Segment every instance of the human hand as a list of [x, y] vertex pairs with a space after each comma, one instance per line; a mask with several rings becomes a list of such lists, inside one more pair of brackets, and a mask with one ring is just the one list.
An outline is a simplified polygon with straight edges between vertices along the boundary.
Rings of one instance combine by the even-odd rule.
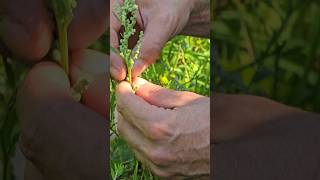
[[[0, 0], [0, 43], [2, 42], [12, 53], [24, 59], [28, 62], [33, 62], [41, 60], [48, 52], [51, 46], [55, 32], [54, 21], [51, 15], [47, 10], [45, 0]], [[107, 10], [109, 9], [109, 3], [104, 0], [77, 0], [77, 6], [74, 10], [74, 18], [69, 27], [68, 40], [69, 38], [69, 46], [71, 50], [79, 49], [83, 49], [87, 47], [105, 32], [109, 21]]]
[[108, 72], [107, 61], [109, 61], [109, 56], [103, 53], [93, 50], [86, 49], [88, 50], [83, 50], [73, 51], [71, 55], [71, 71], [70, 69], [71, 85], [78, 83], [80, 78], [90, 78], [89, 84], [87, 89], [83, 92], [81, 102], [86, 106], [94, 111], [98, 113], [107, 119], [108, 111], [107, 93], [108, 87]]
[[140, 86], [135, 95], [130, 84], [126, 82], [122, 82], [118, 85], [116, 93], [117, 101], [118, 121], [118, 132], [127, 142], [130, 148], [132, 149], [138, 160], [150, 168], [153, 173], [159, 176], [172, 179], [185, 177], [202, 178], [209, 179], [210, 163], [210, 105], [209, 98], [190, 92], [181, 92], [166, 89], [148, 82], [139, 78], [136, 83]]
[[[160, 55], [162, 48], [169, 39], [178, 34], [185, 34], [202, 36], [209, 35], [210, 28], [209, 27], [209, 0], [164, 0], [160, 1], [156, 0], [135, 0], [139, 8], [139, 12], [137, 16], [137, 32], [144, 31], [144, 37], [142, 41], [139, 58], [134, 64], [132, 71], [132, 77], [135, 78], [148, 67], [151, 63], [155, 62], [156, 58]], [[124, 2], [120, 0], [111, 0], [110, 23], [110, 43], [113, 48], [118, 49], [119, 47], [119, 42], [121, 26], [113, 10], [119, 2]], [[124, 79], [126, 75], [126, 68], [122, 59], [116, 52], [111, 52], [111, 67], [110, 72], [113, 78], [120, 81]], [[139, 33], [137, 33], [130, 44], [133, 46], [138, 38]], [[207, 12], [203, 10], [207, 8]]]
[[[106, 55], [92, 50], [85, 50], [76, 52], [72, 54], [71, 65], [71, 85], [68, 77], [62, 69], [57, 65], [51, 62], [43, 62], [39, 63], [32, 68], [27, 75], [19, 91], [17, 99], [17, 110], [19, 118], [21, 121], [21, 148], [26, 158], [34, 164], [36, 168], [34, 173], [38, 173], [46, 179], [105, 179], [108, 166], [106, 153], [107, 149], [108, 128], [107, 113], [108, 108], [106, 100], [107, 94], [107, 80]], [[84, 74], [91, 76], [92, 81], [83, 95], [83, 105], [75, 101], [72, 96], [70, 89], [72, 83]]]

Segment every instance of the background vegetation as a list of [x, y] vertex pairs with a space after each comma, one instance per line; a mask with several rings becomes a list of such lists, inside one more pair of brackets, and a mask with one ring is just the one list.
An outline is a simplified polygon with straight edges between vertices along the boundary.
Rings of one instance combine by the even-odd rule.
[[0, 178], [3, 180], [9, 180], [14, 179], [12, 158], [15, 154], [16, 150], [16, 146], [19, 139], [20, 131], [19, 121], [16, 112], [16, 108], [15, 104], [16, 100], [16, 95], [18, 87], [21, 82], [26, 71], [26, 67], [11, 58], [5, 56], [0, 54], [0, 169]]
[[[210, 90], [210, 39], [202, 39], [190, 37], [179, 36], [168, 42], [163, 50], [161, 56], [157, 62], [146, 70], [142, 75], [142, 77], [151, 82], [171, 89], [191, 91], [202, 95], [209, 96]], [[131, 179], [136, 180], [141, 179], [145, 180], [154, 179], [159, 179], [155, 177], [136, 160], [124, 141], [117, 136], [114, 119], [115, 98], [114, 91], [116, 84], [113, 80], [110, 87], [111, 94], [110, 96], [111, 134], [111, 161], [110, 163], [112, 179], [123, 180]]]
[[215, 76], [213, 82], [216, 91], [231, 93], [242, 93], [259, 95], [268, 97], [284, 103], [290, 105], [302, 108], [306, 110], [320, 112], [320, 1], [314, 0], [283, 0], [279, 1], [273, 0], [226, 0], [218, 1], [212, 0], [212, 30], [215, 52]]

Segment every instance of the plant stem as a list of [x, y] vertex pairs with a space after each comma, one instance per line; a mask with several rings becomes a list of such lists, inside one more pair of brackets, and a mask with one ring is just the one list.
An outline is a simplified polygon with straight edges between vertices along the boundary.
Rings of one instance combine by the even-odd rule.
[[128, 68], [127, 76], [127, 80], [132, 86], [132, 72], [131, 68]]
[[68, 26], [60, 25], [58, 25], [59, 33], [59, 46], [61, 55], [60, 64], [68, 76], [69, 74], [69, 65], [68, 58], [69, 60], [68, 47], [68, 37], [67, 39]]

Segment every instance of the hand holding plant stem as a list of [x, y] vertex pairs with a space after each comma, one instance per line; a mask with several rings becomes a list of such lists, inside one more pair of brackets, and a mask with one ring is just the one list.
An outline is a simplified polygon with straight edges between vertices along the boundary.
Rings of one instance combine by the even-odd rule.
[[55, 17], [56, 23], [58, 30], [59, 42], [59, 46], [61, 55], [60, 64], [68, 76], [69, 74], [69, 65], [68, 44], [68, 28], [73, 18], [73, 10], [76, 6], [76, 0], [48, 0], [49, 5], [53, 12]]
[[[77, 3], [76, 0], [48, 0], [49, 5], [52, 10], [54, 14], [58, 31], [59, 46], [61, 57], [59, 60], [59, 62], [61, 66], [67, 75], [69, 76], [69, 65], [68, 44], [68, 28], [73, 18], [73, 10], [76, 6]], [[88, 88], [90, 79], [87, 75], [83, 77], [79, 78], [79, 80], [73, 85], [72, 92], [74, 99], [79, 102], [80, 101], [82, 97], [82, 93]]]
[[[151, 83], [138, 77], [135, 82], [141, 86], [134, 94], [130, 85], [126, 82], [121, 82], [117, 87], [116, 91], [117, 117], [118, 117], [117, 128], [119, 134], [127, 143], [137, 159], [149, 168], [153, 174], [165, 179], [179, 179], [183, 178], [204, 179], [209, 179], [210, 165], [210, 99], [206, 97], [190, 92], [184, 91], [174, 91]], [[195, 160], [198, 163], [194, 164]]]
[[138, 58], [140, 51], [141, 42], [143, 37], [143, 33], [141, 30], [139, 37], [139, 39], [134, 49], [134, 50], [129, 49], [129, 41], [130, 37], [134, 35], [136, 31], [135, 27], [136, 23], [136, 19], [138, 8], [138, 6], [136, 5], [134, 0], [124, 0], [124, 5], [115, 7], [115, 12], [120, 22], [124, 29], [124, 31], [122, 35], [121, 33], [120, 48], [120, 56], [124, 59], [127, 69], [127, 74], [126, 79], [133, 87], [132, 80], [132, 69], [134, 62]]

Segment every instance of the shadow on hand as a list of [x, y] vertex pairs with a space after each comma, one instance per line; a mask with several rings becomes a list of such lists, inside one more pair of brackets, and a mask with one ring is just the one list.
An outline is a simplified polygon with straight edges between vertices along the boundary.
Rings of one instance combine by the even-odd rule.
[[294, 180], [315, 179], [320, 178], [320, 115], [304, 112], [299, 112], [285, 115], [280, 117], [265, 124], [258, 128], [253, 132], [237, 139], [215, 145], [211, 154], [213, 157], [213, 175], [214, 179], [225, 180], [255, 179], [264, 180]]

